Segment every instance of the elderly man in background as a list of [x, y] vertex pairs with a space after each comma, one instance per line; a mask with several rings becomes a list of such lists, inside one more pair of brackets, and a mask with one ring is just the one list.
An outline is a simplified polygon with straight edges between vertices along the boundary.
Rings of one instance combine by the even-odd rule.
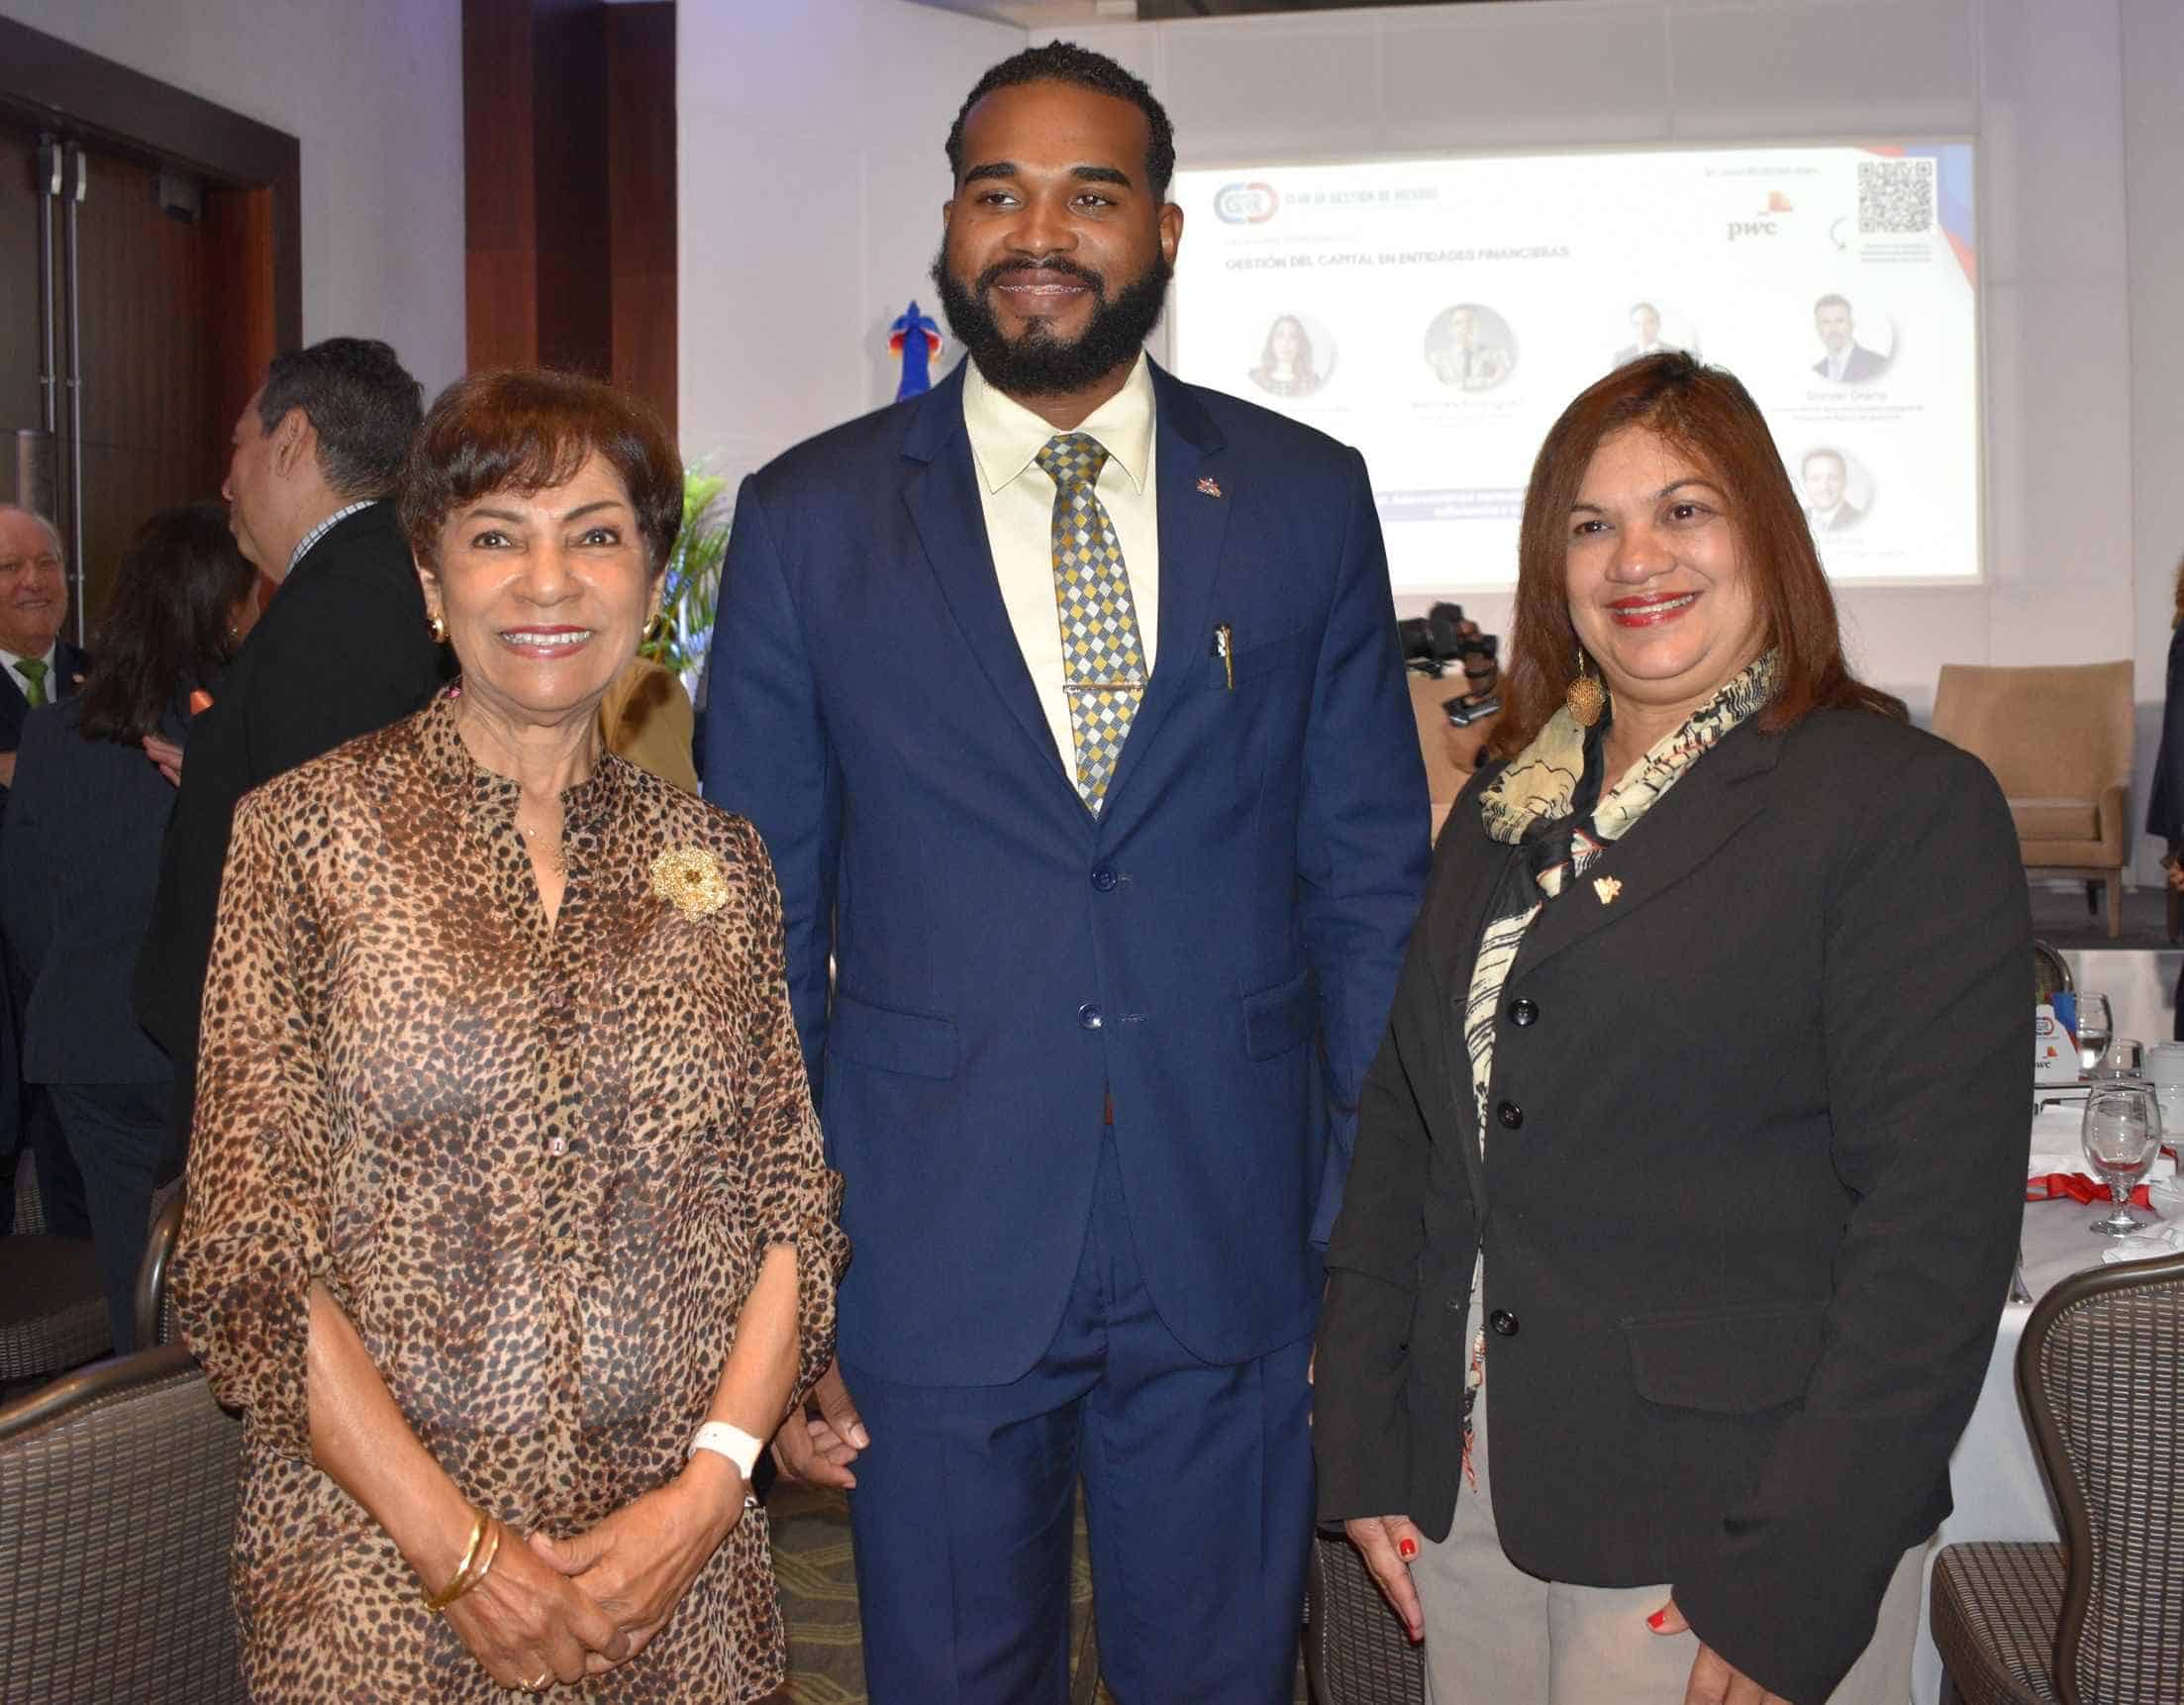
[[177, 1063], [175, 1122], [160, 1175], [178, 1171], [193, 1102], [199, 1008], [234, 811], [243, 794], [288, 769], [420, 708], [443, 679], [443, 654], [432, 639], [416, 572], [390, 495], [422, 414], [422, 389], [383, 341], [338, 338], [279, 355], [237, 421], [224, 494], [240, 550], [278, 589], [232, 664], [216, 703], [196, 717], [176, 807], [167, 829], [152, 924], [137, 968], [134, 996], [138, 1020]]
[[71, 695], [87, 664], [84, 652], [60, 636], [69, 606], [61, 539], [49, 519], [15, 504], [0, 504], [0, 678], [6, 685], [0, 692], [0, 809], [5, 807], [5, 789], [13, 786], [15, 758], [23, 721], [29, 710]]
[[[25, 506], [0, 503], [0, 813], [6, 810], [23, 724], [30, 710], [72, 695], [88, 663], [83, 651], [60, 636], [69, 607], [61, 538], [50, 520]], [[24, 1100], [18, 1069], [19, 1035], [12, 1000], [0, 1007], [0, 1229], [7, 1230], [13, 1215], [15, 1157], [24, 1134], [41, 1156], [41, 1175], [50, 1223], [64, 1231], [87, 1233], [78, 1179], [42, 1094]]]

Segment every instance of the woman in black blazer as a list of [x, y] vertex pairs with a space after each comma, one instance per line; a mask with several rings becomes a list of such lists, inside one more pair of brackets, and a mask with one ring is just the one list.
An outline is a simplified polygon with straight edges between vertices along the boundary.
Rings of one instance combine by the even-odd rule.
[[1315, 1435], [1322, 1520], [1342, 1523], [1426, 1651], [1434, 1704], [1599, 1705], [1903, 1699], [1917, 1615], [1920, 1553], [1949, 1507], [1946, 1460], [1981, 1386], [2018, 1238], [2027, 1138], [2029, 906], [2003, 798], [1979, 761], [1906, 725], [1901, 704], [1854, 680], [1842, 658], [1833, 602], [1787, 475], [1757, 409], [1732, 375], [1669, 352], [1624, 366], [1577, 398], [1544, 442], [1527, 494], [1508, 707], [1484, 767], [1450, 811], [1382, 1050], [1369, 1076], [1318, 1343]]
[[[2184, 560], [2179, 561], [2175, 578], [2172, 636], [2167, 655], [2162, 728], [2150, 785], [2145, 833], [2166, 843], [2162, 864], [2170, 891], [2184, 890]], [[2179, 969], [2174, 1037], [2184, 1042], [2184, 968]]]
[[172, 1064], [136, 1024], [129, 997], [135, 961], [149, 920], [164, 826], [176, 793], [140, 744], [148, 733], [181, 744], [193, 693], [207, 693], [253, 617], [254, 571], [236, 550], [223, 504], [203, 503], [158, 513], [143, 526], [118, 568], [86, 680], [73, 697], [32, 712], [26, 722], [0, 853], [0, 917], [21, 990], [23, 1077], [48, 1085], [72, 1156], [80, 1168], [118, 1353], [134, 1347], [132, 1296], [169, 1112]]

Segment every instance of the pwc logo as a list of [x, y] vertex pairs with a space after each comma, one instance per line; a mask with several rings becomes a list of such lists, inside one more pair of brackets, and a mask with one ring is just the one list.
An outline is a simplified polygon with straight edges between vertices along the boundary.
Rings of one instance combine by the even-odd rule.
[[1271, 219], [1279, 206], [1279, 196], [1271, 185], [1263, 182], [1226, 184], [1215, 194], [1214, 205], [1216, 217], [1228, 224], [1263, 223]]

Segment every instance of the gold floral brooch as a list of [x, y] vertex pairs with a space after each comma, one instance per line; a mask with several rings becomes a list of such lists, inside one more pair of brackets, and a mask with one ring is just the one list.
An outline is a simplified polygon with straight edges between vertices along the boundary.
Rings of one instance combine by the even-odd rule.
[[685, 919], [694, 920], [711, 915], [727, 903], [730, 893], [726, 864], [718, 854], [698, 846], [683, 846], [662, 851], [650, 865], [650, 885], [653, 895], [673, 905]]

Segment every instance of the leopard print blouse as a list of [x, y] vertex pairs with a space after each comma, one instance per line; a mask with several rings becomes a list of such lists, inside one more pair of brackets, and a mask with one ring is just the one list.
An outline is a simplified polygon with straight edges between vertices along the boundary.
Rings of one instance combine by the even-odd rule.
[[[798, 1250], [801, 1391], [832, 1354], [835, 1287], [848, 1255], [785, 992], [779, 893], [755, 830], [609, 754], [564, 798], [567, 894], [549, 929], [514, 818], [518, 788], [473, 761], [447, 699], [261, 787], [238, 811], [208, 978], [187, 1206], [174, 1278], [178, 1315], [220, 1400], [246, 1415], [246, 1455], [232, 1577], [250, 1693], [256, 1701], [468, 1701], [506, 1698], [444, 1620], [425, 1611], [418, 1582], [388, 1536], [310, 1459], [305, 1377], [308, 1286], [322, 1280], [346, 1310], [415, 1433], [468, 1498], [514, 1528], [571, 1537], [674, 1474], [710, 1400], [762, 1256], [780, 1242]], [[779, 1684], [785, 1660], [762, 1515], [742, 1521], [645, 1652], [617, 1669], [549, 1697], [620, 1702], [749, 1701]], [[668, 852], [707, 880], [661, 899], [651, 866]]]

